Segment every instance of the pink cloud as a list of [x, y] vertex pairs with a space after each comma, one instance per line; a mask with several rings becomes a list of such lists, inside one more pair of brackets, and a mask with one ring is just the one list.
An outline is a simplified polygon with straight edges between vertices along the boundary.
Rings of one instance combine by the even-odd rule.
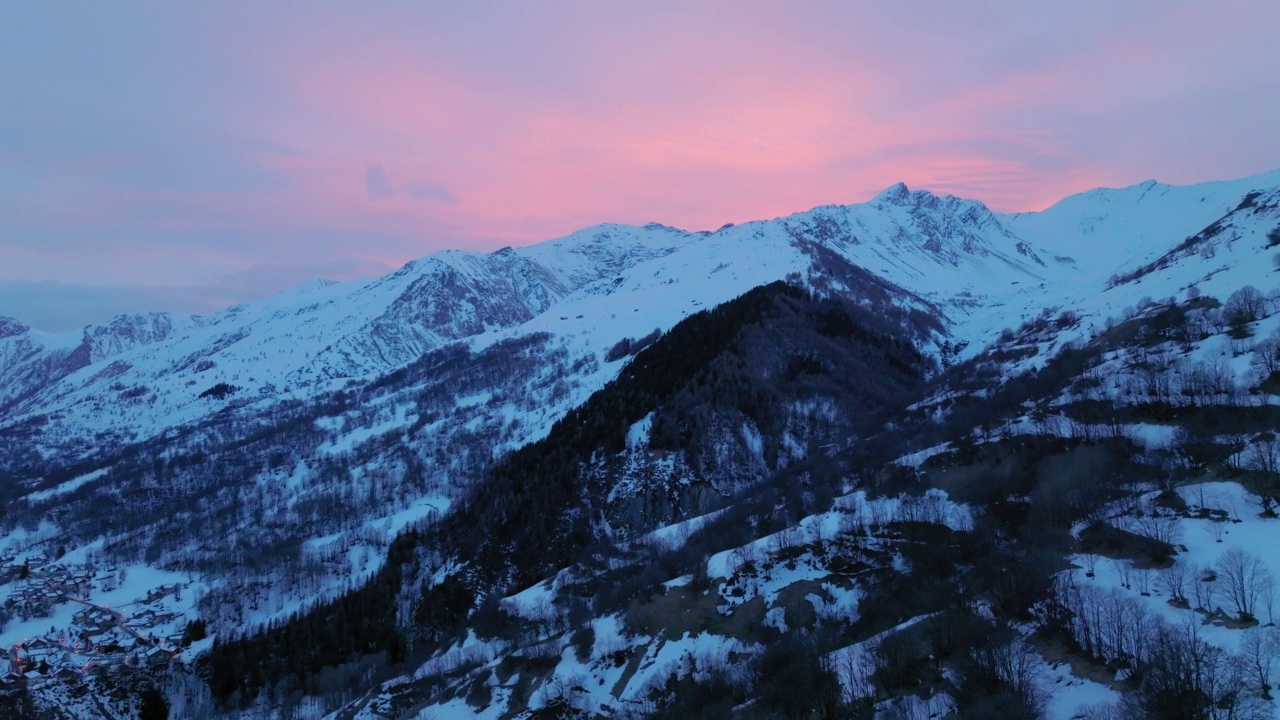
[[[481, 246], [536, 240], [594, 222], [659, 220], [693, 228], [795, 211], [818, 203], [859, 201], [896, 180], [984, 199], [1000, 209], [1038, 208], [1104, 174], [1087, 167], [1060, 168], [1051, 181], [1031, 161], [1044, 156], [1070, 167], [1069, 154], [1045, 132], [988, 126], [993, 115], [1016, 108], [1020, 98], [1049, 98], [1061, 84], [1056, 78], [1033, 74], [1011, 75], [992, 88], [979, 87], [919, 107], [916, 114], [885, 114], [882, 97], [893, 88], [894, 76], [857, 58], [838, 62], [771, 35], [753, 55], [732, 55], [741, 42], [701, 43], [679, 35], [651, 56], [625, 55], [600, 61], [613, 72], [585, 74], [579, 97], [571, 102], [517, 88], [478, 84], [475, 73], [438, 66], [428, 54], [370, 39], [358, 57], [327, 56], [292, 64], [282, 78], [283, 88], [313, 113], [305, 123], [276, 128], [310, 154], [305, 159], [269, 160], [303, 189], [298, 196], [321, 199], [323, 221], [412, 232], [428, 220], [458, 228]], [[426, 206], [400, 194], [371, 203], [356, 178], [373, 162], [403, 181], [443, 188], [457, 201], [448, 207]], [[968, 145], [997, 137], [1023, 157], [980, 157]]]
[[[1276, 81], [1267, 64], [1279, 11], [1232, 3], [1216, 8], [1045, 3], [1011, 8], [1008, 4], [717, 3], [661, 2], [629, 5], [566, 2], [406, 6], [396, 9], [326, 7], [299, 14], [276, 5], [195, 11], [186, 62], [169, 69], [163, 57], [114, 74], [140, 78], [127, 101], [107, 92], [102, 105], [123, 117], [120, 143], [69, 157], [0, 152], [0, 178], [19, 177], [21, 194], [0, 195], [0, 207], [12, 226], [115, 244], [134, 270], [150, 249], [166, 270], [181, 274], [181, 258], [229, 273], [310, 258], [365, 273], [446, 247], [485, 249], [546, 239], [596, 222], [662, 222], [695, 229], [790, 213], [819, 204], [861, 202], [895, 181], [983, 200], [997, 210], [1039, 209], [1071, 192], [1153, 178], [1187, 182], [1261, 171], [1280, 161], [1280, 148], [1266, 118], [1275, 116]], [[136, 137], [172, 123], [174, 138], [152, 146]], [[221, 174], [232, 180], [176, 186], [169, 179]], [[90, 276], [109, 264], [85, 260], [79, 272]], [[121, 182], [129, 173], [147, 175], [148, 183]], [[173, 97], [144, 95], [158, 85]], [[73, 146], [57, 135], [47, 147]], [[196, 163], [183, 153], [210, 155]]]

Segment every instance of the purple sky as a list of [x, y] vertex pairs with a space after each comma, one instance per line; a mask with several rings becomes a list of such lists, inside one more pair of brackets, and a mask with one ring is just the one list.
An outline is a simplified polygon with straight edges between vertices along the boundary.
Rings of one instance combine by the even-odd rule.
[[307, 279], [373, 276], [443, 247], [487, 250], [554, 237], [596, 222], [662, 222], [697, 230], [801, 210], [818, 204], [860, 202], [896, 181], [983, 200], [997, 210], [1038, 209], [1071, 192], [1156, 178], [1174, 184], [1243, 176], [1280, 167], [1280, 2], [1247, 2], [744, 2], [287, 2], [120, 2], [7, 3], [0, 14], [0, 310], [49, 330], [76, 327], [129, 309], [207, 310], [279, 290]]

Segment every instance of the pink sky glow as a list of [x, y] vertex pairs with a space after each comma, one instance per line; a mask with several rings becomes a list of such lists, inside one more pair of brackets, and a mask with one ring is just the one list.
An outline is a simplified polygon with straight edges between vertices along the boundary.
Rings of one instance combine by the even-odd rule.
[[187, 305], [210, 306], [273, 292], [316, 275], [341, 279], [374, 275], [442, 248], [486, 250], [549, 239], [598, 222], [659, 222], [695, 230], [800, 211], [819, 204], [862, 202], [894, 182], [979, 199], [999, 211], [1038, 210], [1073, 192], [1146, 180], [1185, 183], [1253, 174], [1280, 166], [1280, 78], [1272, 58], [1280, 40], [1280, 4], [1268, 2], [948, 3], [865, 2], [734, 3], [477, 2], [451, 8], [430, 3], [215, 3], [196, 9], [168, 3], [97, 4], [0, 10], [0, 88], [17, 109], [0, 126], [0, 282], [136, 287], [200, 288]]

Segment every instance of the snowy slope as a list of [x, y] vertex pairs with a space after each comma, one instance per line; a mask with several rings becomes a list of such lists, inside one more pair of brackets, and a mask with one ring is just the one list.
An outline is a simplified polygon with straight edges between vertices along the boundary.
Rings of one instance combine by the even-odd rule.
[[[383, 374], [449, 342], [472, 339], [481, 347], [503, 338], [546, 331], [562, 339], [577, 356], [602, 352], [621, 339], [672, 326], [687, 314], [716, 305], [761, 284], [793, 275], [820, 285], [831, 261], [856, 265], [904, 289], [904, 300], [941, 315], [952, 339], [974, 351], [992, 341], [1001, 330], [1045, 309], [1084, 306], [1101, 317], [1139, 299], [1125, 287], [1106, 289], [1106, 278], [1153, 260], [1235, 208], [1247, 192], [1280, 186], [1279, 171], [1242, 180], [1178, 187], [1149, 183], [1119, 190], [1099, 189], [1068, 198], [1042, 212], [999, 216], [978, 202], [893, 186], [865, 204], [822, 207], [787, 217], [727, 227], [713, 233], [691, 233], [655, 224], [640, 227], [601, 225], [538, 245], [486, 254], [446, 251], [410, 263], [390, 275], [367, 282], [315, 283], [201, 318], [157, 314], [122, 317], [78, 335], [36, 333], [11, 322], [0, 339], [0, 403], [10, 402], [0, 427], [38, 415], [51, 417], [49, 437], [69, 441], [105, 432], [123, 441], [141, 440], [221, 411], [227, 404], [198, 396], [222, 382], [234, 388], [228, 402], [257, 404], [285, 397], [302, 399], [349, 379]], [[1178, 276], [1159, 289], [1144, 285], [1142, 295], [1174, 294], [1198, 278]], [[1265, 233], [1267, 219], [1246, 232]]]
[[1151, 180], [1122, 189], [1100, 188], [1071, 196], [1040, 212], [1003, 215], [1001, 221], [1018, 235], [1052, 250], [1058, 256], [1071, 259], [1085, 277], [1097, 281], [1148, 262], [1234, 209], [1248, 192], [1280, 186], [1280, 169], [1244, 179], [1206, 183], [1188, 186], [1171, 186]]
[[695, 236], [602, 225], [532, 249], [481, 254], [445, 252], [412, 262], [393, 274], [365, 283], [311, 283], [257, 302], [234, 306], [204, 319], [149, 316], [149, 323], [122, 317], [79, 334], [51, 335], [28, 330], [12, 322], [0, 342], [4, 397], [24, 399], [5, 415], [11, 420], [51, 413], [70, 439], [103, 431], [121, 433], [127, 439], [143, 439], [175, 425], [196, 421], [225, 407], [199, 399], [199, 393], [221, 382], [238, 388], [235, 398], [271, 398], [290, 391], [311, 392], [332, 380], [377, 374], [398, 367], [445, 343], [527, 321], [586, 282], [648, 258], [666, 255]]
[[203, 324], [203, 319], [197, 316], [166, 313], [140, 313], [117, 316], [105, 324], [87, 327], [81, 332], [72, 331], [55, 333], [33, 330], [10, 318], [0, 318], [0, 408], [56, 382], [79, 369], [146, 346], [179, 337]]
[[[477, 352], [501, 340], [548, 334], [549, 346], [567, 351], [572, 394], [530, 418], [508, 417], [525, 425], [504, 448], [538, 438], [562, 413], [608, 382], [622, 364], [598, 362], [616, 342], [669, 328], [693, 312], [717, 305], [762, 284], [789, 278], [841, 292], [850, 268], [860, 268], [901, 289], [896, 302], [939, 317], [946, 334], [933, 342], [961, 348], [958, 357], [976, 353], [1006, 329], [1048, 310], [1071, 310], [1084, 318], [1075, 331], [1080, 338], [1148, 298], [1177, 296], [1193, 284], [1220, 296], [1245, 283], [1268, 289], [1272, 275], [1264, 238], [1280, 221], [1275, 210], [1279, 171], [1241, 180], [1180, 187], [1148, 183], [1120, 190], [1101, 189], [1070, 197], [1040, 213], [995, 215], [979, 202], [910, 190], [898, 183], [864, 204], [821, 207], [786, 217], [693, 234], [653, 223], [642, 227], [601, 225], [530, 247], [480, 254], [448, 251], [417, 260], [380, 279], [351, 283], [315, 282], [202, 318], [159, 314], [123, 316], [80, 333], [44, 334], [9, 320], [0, 325], [0, 428], [39, 427], [36, 449], [43, 457], [82, 456], [105, 442], [138, 442], [230, 409], [250, 418], [280, 400], [302, 401], [355, 380], [379, 377], [451, 342], [465, 341]], [[1163, 258], [1157, 267], [1124, 283], [1107, 280]], [[1164, 258], [1207, 227], [1216, 228], [1212, 237]]]
[[[152, 323], [167, 328], [169, 335], [117, 321], [85, 331], [93, 340], [89, 360], [35, 388], [35, 393], [7, 415], [12, 421], [38, 414], [50, 416], [65, 440], [106, 431], [125, 440], [145, 439], [173, 426], [197, 421], [226, 406], [198, 395], [222, 382], [235, 388], [231, 400], [269, 400], [280, 396], [301, 397], [343, 379], [376, 375], [406, 364], [427, 351], [461, 339], [476, 338], [481, 345], [516, 334], [552, 332], [586, 351], [600, 351], [624, 337], [671, 326], [692, 311], [713, 306], [766, 282], [816, 273], [815, 247], [876, 273], [931, 302], [944, 304], [1005, 293], [1012, 283], [1039, 281], [1046, 269], [980, 204], [895, 187], [865, 205], [826, 207], [772, 221], [753, 222], [712, 233], [688, 233], [661, 226], [601, 226], [528, 248], [484, 254], [445, 252], [412, 262], [391, 275], [365, 283], [310, 284], [258, 302], [235, 306], [206, 318]], [[32, 364], [29, 352], [12, 351], [8, 356]]]
[[[786, 217], [695, 234], [663, 226], [600, 225], [539, 245], [484, 254], [445, 251], [410, 263], [390, 275], [364, 283], [315, 282], [203, 318], [154, 314], [122, 317], [79, 333], [47, 334], [0, 319], [0, 449], [33, 443], [52, 470], [126, 443], [164, 436], [164, 455], [229, 445], [274, 422], [280, 406], [329, 407], [316, 399], [342, 387], [359, 399], [315, 412], [298, 434], [303, 461], [256, 458], [229, 473], [216, 494], [230, 511], [200, 550], [209, 566], [244, 558], [244, 548], [227, 550], [240, 535], [300, 549], [294, 566], [252, 549], [262, 566], [235, 578], [229, 568], [201, 576], [198, 611], [220, 630], [216, 604], [241, 627], [284, 615], [367, 577], [382, 563], [388, 540], [408, 525], [444, 514], [484, 463], [545, 434], [557, 420], [617, 376], [626, 359], [603, 360], [615, 343], [662, 329], [769, 282], [788, 278], [821, 290], [866, 292], [854, 271], [870, 273], [890, 286], [893, 303], [936, 316], [944, 332], [920, 342], [966, 346], [958, 356], [975, 355], [1009, 328], [1046, 311], [1071, 311], [1081, 320], [1055, 329], [1031, 358], [1009, 360], [1005, 375], [1039, 365], [1057, 346], [1093, 336], [1114, 317], [1139, 313], [1147, 298], [1183, 297], [1190, 287], [1222, 300], [1245, 284], [1270, 292], [1279, 284], [1267, 235], [1280, 226], [1280, 171], [1252, 178], [1180, 188], [1150, 183], [1076, 195], [1040, 213], [999, 215], [977, 202], [893, 186], [865, 204], [821, 207]], [[22, 509], [41, 513], [41, 543], [61, 536], [58, 501], [132, 481], [95, 464], [49, 478], [24, 477]], [[645, 671], [681, 660], [707, 638], [694, 634], [647, 639], [636, 658]], [[172, 569], [188, 536], [180, 532], [147, 567]], [[1190, 360], [1231, 355], [1221, 335], [1197, 344]], [[169, 430], [233, 416], [244, 420], [185, 437]], [[623, 670], [601, 663], [581, 671], [612, 688]], [[519, 367], [485, 359], [523, 341]], [[108, 518], [95, 542], [139, 527]], [[339, 517], [321, 517], [316, 508], [358, 508]], [[1276, 329], [1274, 316], [1257, 324], [1260, 337]], [[1102, 369], [1117, 378], [1126, 371], [1117, 359]], [[191, 521], [207, 521], [203, 507], [191, 510]], [[618, 697], [644, 688], [623, 682]], [[637, 425], [632, 442], [642, 443], [647, 430]], [[462, 378], [475, 366], [489, 378]], [[15, 549], [28, 543], [16, 534], [9, 539]]]

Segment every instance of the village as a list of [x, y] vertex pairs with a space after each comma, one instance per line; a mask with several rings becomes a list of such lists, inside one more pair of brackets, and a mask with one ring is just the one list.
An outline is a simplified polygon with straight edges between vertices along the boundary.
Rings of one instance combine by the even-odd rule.
[[17, 686], [57, 682], [77, 682], [87, 675], [104, 672], [120, 664], [161, 669], [180, 658], [184, 648], [192, 639], [188, 620], [173, 604], [182, 599], [183, 584], [169, 583], [145, 589], [141, 596], [116, 608], [94, 602], [94, 594], [121, 589], [125, 573], [114, 565], [72, 564], [52, 561], [41, 552], [20, 557], [8, 551], [0, 554], [0, 588], [7, 588], [7, 594], [0, 597], [0, 604], [11, 623], [21, 620], [23, 629], [44, 628], [44, 621], [52, 622], [45, 632], [34, 632], [15, 641], [11, 632], [0, 655], [0, 690]]

